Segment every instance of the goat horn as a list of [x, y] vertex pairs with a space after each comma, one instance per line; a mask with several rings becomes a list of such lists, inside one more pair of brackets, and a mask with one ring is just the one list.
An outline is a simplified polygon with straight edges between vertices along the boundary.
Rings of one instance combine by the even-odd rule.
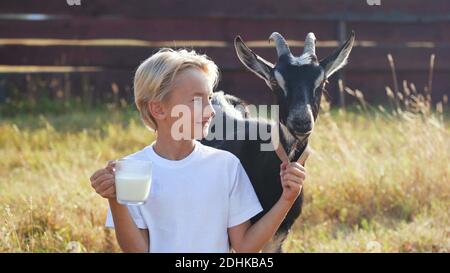
[[311, 32], [307, 34], [304, 45], [304, 49], [303, 54], [308, 54], [315, 55], [315, 50], [316, 38], [314, 34], [314, 33]]
[[291, 53], [286, 41], [281, 34], [277, 32], [273, 32], [270, 36], [269, 38], [269, 42], [272, 41], [276, 42], [275, 43], [278, 56], [279, 57], [283, 55], [290, 55]]

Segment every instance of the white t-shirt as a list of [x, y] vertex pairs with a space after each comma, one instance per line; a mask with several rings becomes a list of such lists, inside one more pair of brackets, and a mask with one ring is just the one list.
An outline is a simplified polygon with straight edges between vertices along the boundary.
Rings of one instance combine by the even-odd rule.
[[[207, 146], [196, 140], [194, 150], [186, 157], [180, 160], [168, 160], [158, 155], [153, 148], [154, 143], [137, 152], [127, 156], [125, 158], [141, 160], [150, 160], [152, 164], [152, 183], [149, 197], [145, 204], [138, 206], [128, 206], [131, 216], [139, 229], [149, 229], [150, 247], [149, 252], [229, 252], [230, 250], [227, 228], [241, 224], [262, 211], [262, 207], [246, 173], [238, 158], [232, 153]], [[108, 209], [106, 227], [114, 227], [110, 209]]]

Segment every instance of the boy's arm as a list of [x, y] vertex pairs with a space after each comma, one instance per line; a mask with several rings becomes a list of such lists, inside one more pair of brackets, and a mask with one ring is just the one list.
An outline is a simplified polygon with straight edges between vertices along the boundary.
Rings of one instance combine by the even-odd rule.
[[117, 202], [115, 198], [109, 198], [108, 200], [113, 218], [116, 236], [119, 244], [121, 248], [124, 252], [149, 252], [149, 240], [148, 229], [139, 229], [136, 225], [131, 217], [127, 207], [122, 205]]
[[280, 198], [280, 200], [258, 221], [252, 225], [249, 220], [239, 225], [229, 228], [228, 232], [232, 248], [237, 252], [258, 252], [262, 250], [265, 245], [275, 234], [287, 214], [293, 203], [284, 200]]
[[303, 182], [306, 176], [306, 169], [298, 163], [294, 162], [295, 163], [282, 163], [280, 173], [283, 190], [282, 195], [276, 204], [260, 219], [252, 225], [249, 220], [239, 225], [229, 228], [228, 232], [232, 248], [237, 252], [258, 252], [262, 250], [265, 245], [274, 235], [289, 211], [301, 191]]

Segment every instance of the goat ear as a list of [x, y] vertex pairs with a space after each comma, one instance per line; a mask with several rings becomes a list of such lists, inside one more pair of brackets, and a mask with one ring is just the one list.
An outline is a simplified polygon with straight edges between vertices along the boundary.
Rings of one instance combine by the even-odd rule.
[[343, 45], [330, 55], [324, 59], [320, 61], [320, 65], [322, 66], [325, 71], [325, 75], [327, 79], [328, 78], [337, 71], [347, 64], [347, 61], [355, 40], [355, 33], [353, 30], [349, 38]]
[[266, 82], [270, 87], [270, 80], [272, 72], [274, 65], [256, 54], [252, 50], [247, 47], [243, 41], [240, 36], [236, 36], [234, 43], [236, 52], [239, 59], [244, 65], [248, 69], [254, 73], [259, 77], [266, 81]]

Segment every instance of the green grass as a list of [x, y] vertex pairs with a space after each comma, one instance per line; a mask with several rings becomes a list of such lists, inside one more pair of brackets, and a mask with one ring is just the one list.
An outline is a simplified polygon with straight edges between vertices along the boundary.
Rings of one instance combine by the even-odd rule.
[[[314, 151], [307, 163], [308, 176], [305, 186], [305, 200], [303, 213], [294, 226], [284, 247], [287, 252], [359, 252], [372, 251], [395, 252], [424, 251], [450, 251], [450, 126], [434, 116], [423, 118], [417, 114], [407, 118], [379, 112], [333, 111], [320, 114], [310, 143]], [[0, 226], [0, 252], [62, 252], [71, 251], [94, 252], [114, 252], [119, 251], [113, 232], [103, 227], [108, 203], [96, 194], [90, 186], [89, 177], [97, 169], [104, 166], [108, 160], [115, 159], [141, 149], [153, 140], [153, 135], [142, 125], [135, 109], [130, 106], [122, 110], [113, 107], [87, 111], [74, 109], [70, 112], [38, 114], [18, 114], [0, 119], [0, 218], [3, 222]]]

